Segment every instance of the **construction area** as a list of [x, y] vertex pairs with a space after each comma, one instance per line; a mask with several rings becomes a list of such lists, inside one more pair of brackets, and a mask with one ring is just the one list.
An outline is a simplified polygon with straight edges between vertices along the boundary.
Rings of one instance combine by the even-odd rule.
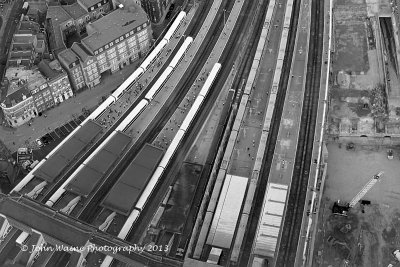
[[368, 266], [400, 267], [400, 211], [400, 82], [399, 78], [400, 40], [398, 33], [400, 17], [397, 5], [398, 0], [334, 0], [333, 4], [332, 69], [331, 67], [329, 109], [326, 136], [327, 157], [322, 199], [319, 206], [318, 221], [311, 266]]
[[[388, 159], [387, 147], [365, 146], [355, 145], [350, 148], [345, 144], [332, 143], [328, 145], [329, 153], [323, 199], [320, 206], [319, 222], [316, 241], [314, 248], [313, 266], [369, 266], [373, 267], [380, 266], [400, 266], [393, 253], [396, 249], [400, 249], [400, 188], [399, 184], [400, 172], [400, 146], [393, 150], [393, 159]], [[339, 199], [342, 204], [348, 204], [379, 172], [383, 172], [382, 176], [348, 212], [346, 216], [333, 214], [332, 208]]]

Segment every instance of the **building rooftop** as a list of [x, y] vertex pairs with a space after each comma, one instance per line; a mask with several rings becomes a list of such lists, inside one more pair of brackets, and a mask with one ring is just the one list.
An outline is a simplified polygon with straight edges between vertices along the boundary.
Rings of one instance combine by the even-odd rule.
[[47, 19], [52, 19], [54, 25], [58, 25], [72, 18], [63, 8], [62, 6], [49, 6], [47, 12], [46, 20]]
[[96, 4], [102, 2], [102, 0], [80, 0], [80, 2], [84, 7], [88, 8], [95, 5]]
[[16, 82], [12, 82], [11, 84], [10, 82], [8, 89], [8, 93], [2, 104], [4, 104], [6, 108], [7, 107], [11, 107], [30, 97], [31, 95], [30, 91], [27, 88], [24, 84], [16, 84]]
[[78, 56], [70, 49], [66, 49], [58, 53], [58, 58], [60, 61], [62, 63], [66, 65], [70, 65], [70, 64], [79, 60]]
[[53, 19], [49, 19], [49, 43], [50, 49], [48, 50], [55, 51], [55, 53], [56, 53], [65, 49], [66, 49], [66, 47], [63, 39], [63, 35], [59, 24], [58, 24], [56, 18], [53, 22]]
[[34, 1], [30, 0], [28, 1], [29, 5], [29, 10], [31, 10], [35, 9], [43, 13], [45, 13], [46, 12], [48, 8], [46, 2], [47, 1]]
[[77, 3], [75, 3], [71, 5], [65, 5], [61, 7], [75, 20], [80, 18], [89, 13], [81, 6]]
[[[53, 79], [54, 78], [58, 76], [63, 73], [61, 70], [56, 70], [58, 69], [52, 68], [49, 61], [43, 60], [38, 64], [38, 68], [41, 73], [47, 78]], [[57, 61], [56, 59], [55, 61]]]
[[81, 41], [87, 48], [93, 52], [103, 46], [134, 29], [139, 26], [148, 21], [147, 15], [141, 7], [135, 4], [130, 5], [132, 6], [121, 9], [118, 9], [90, 24], [87, 27], [88, 36]]
[[80, 44], [75, 42], [71, 47], [71, 49], [84, 63], [89, 56], [90, 56], [84, 47]]
[[27, 86], [29, 90], [32, 90], [46, 82], [46, 80], [39, 71], [38, 68], [30, 69], [28, 69], [20, 67], [11, 67], [6, 70], [6, 78], [11, 82], [20, 80], [27, 81]]
[[17, 32], [20, 33], [31, 33], [35, 34], [39, 33], [40, 29], [40, 25], [37, 23], [33, 21], [28, 20], [24, 20], [19, 23], [19, 28]]
[[26, 44], [35, 42], [36, 36], [30, 33], [26, 34], [14, 34], [13, 39], [13, 43], [24, 43]]

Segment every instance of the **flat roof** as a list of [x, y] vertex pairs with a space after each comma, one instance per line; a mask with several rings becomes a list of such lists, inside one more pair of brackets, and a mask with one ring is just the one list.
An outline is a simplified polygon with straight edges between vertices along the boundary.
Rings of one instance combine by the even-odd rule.
[[249, 178], [231, 175], [226, 175], [224, 183], [218, 202], [206, 244], [217, 247], [229, 249], [231, 245], [240, 213]]
[[121, 153], [128, 145], [131, 141], [131, 137], [130, 137], [123, 133], [119, 132], [94, 156], [70, 182], [65, 189], [73, 192], [79, 195], [87, 197], [87, 196], [104, 176], [113, 164], [118, 160]]
[[126, 169], [117, 182], [111, 189], [103, 201], [101, 205], [124, 215], [128, 215], [136, 203], [142, 191], [154, 172], [163, 155], [164, 151], [147, 143], [139, 152], [135, 158]]
[[82, 39], [81, 41], [87, 48], [93, 52], [98, 49], [111, 42], [141, 25], [148, 21], [147, 15], [141, 7], [137, 5], [133, 5], [128, 8], [119, 9], [115, 10], [103, 17], [88, 25], [87, 28], [88, 36]]
[[57, 152], [56, 152], [37, 169], [33, 174], [51, 183], [69, 164], [75, 161], [75, 157], [83, 151], [91, 141], [95, 139], [102, 130], [101, 126], [91, 120], [90, 120], [82, 126], [72, 137], [61, 146]]
[[267, 185], [267, 189], [260, 218], [258, 227], [255, 238], [255, 246], [254, 253], [258, 255], [269, 257], [274, 257], [277, 243], [279, 238], [279, 234], [284, 214], [286, 199], [288, 192], [288, 186], [282, 184], [270, 183]]
[[71, 5], [64, 5], [62, 6], [65, 11], [75, 20], [76, 20], [84, 16], [89, 13], [82, 7], [82, 6], [77, 3], [75, 3]]

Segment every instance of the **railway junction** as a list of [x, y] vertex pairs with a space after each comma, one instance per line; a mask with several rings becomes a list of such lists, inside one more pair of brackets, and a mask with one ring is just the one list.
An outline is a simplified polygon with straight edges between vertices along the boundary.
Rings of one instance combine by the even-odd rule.
[[[22, 180], [8, 196], [2, 195], [0, 203], [0, 265], [11, 263], [31, 266], [300, 266], [307, 263], [311, 243], [302, 235], [311, 236], [313, 216], [310, 212], [319, 198], [309, 189], [315, 182], [321, 157], [322, 133], [325, 108], [321, 76], [326, 77], [323, 57], [330, 31], [329, 3], [315, 0], [269, 0], [243, 1], [215, 0], [181, 11], [172, 21], [169, 30], [159, 40], [142, 64], [87, 118]], [[32, 250], [31, 247], [47, 247], [47, 250]]]

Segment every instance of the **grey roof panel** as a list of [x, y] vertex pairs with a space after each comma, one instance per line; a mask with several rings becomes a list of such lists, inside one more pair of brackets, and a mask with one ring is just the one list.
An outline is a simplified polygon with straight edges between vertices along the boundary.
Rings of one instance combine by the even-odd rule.
[[131, 137], [130, 137], [123, 133], [119, 132], [117, 132], [114, 138], [113, 137], [105, 147], [106, 150], [116, 155], [120, 155], [121, 153], [131, 141]]
[[153, 172], [153, 169], [149, 169], [140, 165], [138, 165], [134, 163], [131, 163], [120, 179], [120, 182], [139, 189], [140, 190], [143, 188], [147, 181], [151, 176]]
[[103, 201], [102, 205], [106, 207], [119, 212], [119, 213], [128, 215], [132, 207], [133, 207], [140, 195], [140, 190], [136, 188], [127, 185], [123, 183], [117, 183], [112, 188], [109, 193]]
[[84, 167], [72, 180], [67, 186], [65, 189], [69, 191], [71, 191], [79, 195], [86, 196], [90, 193], [97, 184], [100, 179], [103, 175], [97, 171], [96, 170], [89, 167]]
[[89, 166], [94, 169], [95, 169], [100, 173], [105, 174], [112, 164], [117, 160], [117, 156], [103, 149], [98, 152], [96, 156], [94, 156], [92, 160], [88, 162], [87, 166]]
[[91, 121], [88, 121], [63, 145], [47, 160], [33, 174], [51, 183], [70, 163], [74, 161], [77, 155], [83, 152], [90, 142], [92, 142], [101, 131], [102, 127], [96, 123]]
[[105, 207], [127, 215], [137, 202], [141, 192], [147, 183], [160, 161], [164, 151], [148, 144], [146, 144], [141, 150], [135, 158], [125, 170], [117, 182], [109, 192], [102, 204]]
[[135, 162], [139, 165], [141, 165], [147, 168], [154, 168], [154, 166], [158, 164], [163, 154], [163, 150], [160, 149], [156, 147], [149, 145], [148, 145], [141, 151], [140, 158], [139, 156], [135, 158]]

